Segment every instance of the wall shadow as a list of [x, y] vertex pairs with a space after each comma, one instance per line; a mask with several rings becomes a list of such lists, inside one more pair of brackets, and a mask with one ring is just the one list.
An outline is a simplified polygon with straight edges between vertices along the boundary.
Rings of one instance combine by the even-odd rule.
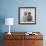
[[4, 25], [5, 21], [5, 17], [4, 16], [0, 16], [0, 46], [4, 46], [3, 43], [4, 36], [3, 35], [4, 33], [2, 31], [2, 25]]

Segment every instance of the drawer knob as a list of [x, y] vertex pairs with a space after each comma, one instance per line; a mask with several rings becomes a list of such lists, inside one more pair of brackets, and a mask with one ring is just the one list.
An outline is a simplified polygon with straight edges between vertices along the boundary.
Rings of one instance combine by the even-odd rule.
[[35, 42], [32, 42], [33, 45]]

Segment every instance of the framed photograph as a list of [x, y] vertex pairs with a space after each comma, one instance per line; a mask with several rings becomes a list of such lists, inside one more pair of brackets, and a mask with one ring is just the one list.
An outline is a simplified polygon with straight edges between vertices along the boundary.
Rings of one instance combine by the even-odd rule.
[[19, 7], [19, 24], [36, 24], [36, 7]]

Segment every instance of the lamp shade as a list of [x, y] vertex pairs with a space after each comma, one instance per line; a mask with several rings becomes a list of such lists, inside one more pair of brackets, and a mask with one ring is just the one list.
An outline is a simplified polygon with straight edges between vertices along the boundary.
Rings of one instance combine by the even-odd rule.
[[5, 18], [5, 25], [14, 25], [14, 18]]

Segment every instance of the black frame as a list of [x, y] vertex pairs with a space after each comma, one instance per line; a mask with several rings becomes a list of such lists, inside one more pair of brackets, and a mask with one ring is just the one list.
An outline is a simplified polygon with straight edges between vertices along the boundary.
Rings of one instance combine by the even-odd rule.
[[[18, 23], [21, 24], [36, 24], [36, 7], [19, 7], [18, 10]], [[30, 8], [35, 9], [35, 22], [33, 23], [20, 23], [20, 12], [21, 8]]]

